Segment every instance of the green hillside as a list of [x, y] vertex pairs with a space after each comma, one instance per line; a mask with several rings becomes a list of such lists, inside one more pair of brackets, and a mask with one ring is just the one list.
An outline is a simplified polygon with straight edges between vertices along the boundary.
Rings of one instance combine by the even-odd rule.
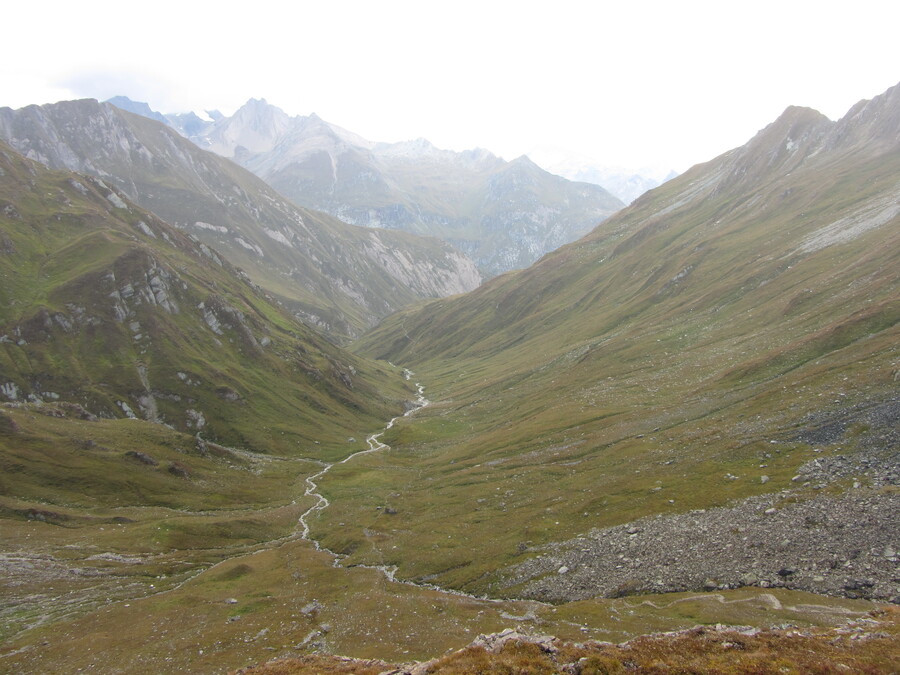
[[215, 562], [298, 537], [297, 519], [316, 500], [304, 496], [303, 480], [324, 465], [367, 447], [364, 439], [416, 396], [398, 369], [353, 356], [311, 330], [265, 296], [219, 254], [129, 202], [97, 178], [46, 169], [0, 144], [0, 526], [3, 532], [3, 601], [0, 605], [0, 633], [4, 640], [24, 629], [72, 617], [118, 599], [140, 597], [174, 587]]
[[212, 251], [150, 214], [128, 204], [101, 181], [73, 174], [52, 172], [15, 154], [3, 145], [0, 190], [3, 249], [0, 264], [4, 281], [0, 294], [0, 372], [6, 401], [68, 401], [102, 417], [132, 416], [167, 423], [181, 430], [198, 431], [211, 440], [272, 453], [294, 454], [298, 445], [318, 440], [332, 446], [380, 421], [399, 406], [399, 379], [340, 350], [269, 301], [244, 276]]
[[[500, 567], [519, 563], [541, 545], [655, 514], [666, 516], [795, 488], [797, 471], [815, 458], [866, 452], [866, 461], [896, 477], [900, 316], [900, 148], [898, 87], [833, 123], [812, 110], [792, 108], [748, 143], [653, 190], [580, 241], [547, 256], [531, 268], [495, 279], [471, 294], [395, 315], [357, 344], [359, 352], [411, 365], [423, 377], [436, 404], [388, 437], [395, 450], [368, 466], [331, 474], [324, 488], [336, 505], [318, 533], [329, 546], [352, 552], [351, 561], [385, 557], [402, 575], [484, 592], [509, 592]], [[334, 532], [337, 519], [384, 533], [377, 543], [357, 529]], [[372, 516], [374, 505], [397, 502], [390, 524]], [[849, 484], [836, 479], [822, 482], [839, 495]], [[811, 497], [821, 485], [807, 483], [806, 497]], [[379, 487], [374, 494], [357, 489], [362, 484]]]

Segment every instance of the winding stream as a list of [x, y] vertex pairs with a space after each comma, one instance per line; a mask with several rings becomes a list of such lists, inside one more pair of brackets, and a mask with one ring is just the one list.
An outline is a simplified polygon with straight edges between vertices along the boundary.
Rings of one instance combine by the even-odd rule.
[[[317, 491], [318, 487], [315, 481], [322, 477], [333, 467], [338, 464], [344, 464], [361, 455], [369, 454], [386, 449], [390, 447], [379, 439], [392, 427], [397, 420], [408, 416], [431, 403], [424, 397], [424, 386], [416, 382], [417, 396], [414, 407], [407, 411], [404, 415], [395, 417], [390, 420], [382, 431], [375, 433], [365, 438], [369, 448], [352, 454], [338, 462], [330, 463], [324, 463], [324, 468], [317, 473], [304, 479], [307, 485], [304, 495], [316, 498], [317, 502], [303, 513], [299, 518], [299, 522], [302, 527], [301, 538], [308, 541], [312, 542], [317, 550], [329, 552], [339, 560], [343, 557], [338, 554], [323, 548], [318, 541], [310, 537], [310, 527], [307, 519], [311, 514], [322, 511], [330, 505], [330, 501]], [[404, 376], [408, 381], [413, 374], [410, 370], [404, 370]], [[393, 581], [393, 570], [384, 569], [386, 575]]]
[[[317, 502], [300, 516], [299, 523], [302, 527], [301, 538], [312, 543], [317, 551], [325, 552], [334, 558], [333, 567], [341, 567], [341, 561], [348, 557], [326, 548], [310, 536], [309, 515], [322, 511], [330, 505], [329, 500], [318, 492], [317, 480], [327, 473], [335, 465], [344, 464], [359, 456], [384, 450], [391, 447], [379, 440], [384, 433], [391, 428], [397, 420], [410, 415], [431, 403], [424, 397], [424, 386], [416, 382], [417, 396], [414, 407], [402, 415], [392, 418], [381, 431], [368, 436], [366, 440], [369, 448], [352, 454], [338, 462], [324, 463], [321, 471], [305, 479], [307, 486], [304, 495], [316, 498]], [[500, 605], [511, 602], [526, 602], [530, 608], [550, 605], [537, 600], [497, 599], [482, 595], [477, 595], [454, 589], [449, 589], [433, 584], [395, 578], [397, 566], [358, 564], [352, 567], [378, 570], [391, 582], [440, 592], [444, 594], [476, 600], [481, 602]], [[406, 368], [404, 375], [408, 381], [414, 373]], [[508, 615], [504, 617], [519, 620], [523, 619]]]

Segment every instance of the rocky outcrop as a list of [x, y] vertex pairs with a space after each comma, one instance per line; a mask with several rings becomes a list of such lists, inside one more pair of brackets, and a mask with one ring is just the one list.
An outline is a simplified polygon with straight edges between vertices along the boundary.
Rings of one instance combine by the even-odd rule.
[[507, 629], [499, 633], [481, 635], [466, 647], [429, 661], [390, 666], [383, 662], [334, 656], [306, 655], [299, 658], [277, 660], [236, 671], [236, 675], [301, 675], [307, 673], [358, 673], [368, 675], [411, 675], [473, 673], [558, 673], [566, 675], [595, 675], [605, 673], [671, 673], [743, 672], [771, 675], [787, 672], [842, 672], [895, 673], [897, 611], [876, 610], [836, 628], [782, 629], [762, 630], [745, 626], [699, 626], [689, 629], [643, 636], [618, 644], [603, 642], [575, 642], [549, 636], [535, 636]]
[[449, 251], [445, 260], [417, 260], [406, 251], [395, 247], [388, 241], [383, 230], [372, 230], [363, 245], [363, 253], [401, 283], [415, 291], [423, 297], [443, 297], [464, 293], [477, 288], [481, 281], [481, 275], [474, 263], [468, 258], [460, 253]]

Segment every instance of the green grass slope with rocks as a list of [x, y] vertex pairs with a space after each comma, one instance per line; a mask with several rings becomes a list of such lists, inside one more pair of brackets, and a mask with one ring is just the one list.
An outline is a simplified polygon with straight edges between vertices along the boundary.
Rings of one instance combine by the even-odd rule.
[[[755, 585], [793, 587], [841, 595], [892, 598], [900, 594], [890, 570], [896, 563], [900, 330], [900, 87], [860, 103], [836, 123], [809, 109], [791, 108], [750, 141], [646, 194], [579, 241], [548, 255], [529, 269], [501, 276], [472, 293], [396, 314], [356, 344], [359, 353], [405, 363], [420, 373], [435, 404], [387, 435], [392, 452], [330, 474], [322, 489], [335, 505], [316, 532], [329, 546], [350, 553], [349, 562], [378, 560], [399, 566], [398, 575], [478, 592], [525, 594], [548, 599]], [[687, 570], [671, 547], [676, 540], [696, 548], [701, 564]], [[774, 517], [759, 531], [756, 513]], [[707, 522], [711, 509], [719, 509], [715, 528]], [[712, 552], [732, 552], [714, 566]]]
[[4, 400], [26, 402], [70, 402], [100, 417], [133, 417], [162, 422], [214, 441], [277, 454], [293, 454], [299, 444], [318, 441], [332, 448], [378, 423], [402, 405], [403, 389], [398, 375], [349, 355], [300, 323], [266, 297], [245, 276], [209, 248], [126, 201], [102, 181], [64, 172], [52, 172], [3, 146], [0, 187], [3, 251], [0, 261], [3, 284], [0, 299], [0, 367]]
[[365, 437], [404, 410], [416, 394], [399, 369], [351, 355], [303, 324], [269, 298], [217, 252], [133, 204], [98, 178], [48, 169], [0, 144], [0, 520], [3, 536], [0, 567], [3, 571], [0, 635], [4, 639], [39, 626], [49, 626], [114, 602], [148, 596], [171, 589], [224, 560], [299, 539], [298, 517], [317, 500], [304, 494], [306, 477], [366, 446]]

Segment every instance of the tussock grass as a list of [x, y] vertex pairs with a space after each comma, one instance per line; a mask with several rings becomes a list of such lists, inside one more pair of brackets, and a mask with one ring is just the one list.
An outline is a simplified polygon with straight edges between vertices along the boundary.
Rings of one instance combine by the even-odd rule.
[[[673, 634], [641, 637], [624, 644], [575, 643], [548, 639], [534, 643], [526, 639], [510, 640], [491, 652], [480, 646], [473, 646], [416, 666], [398, 666], [394, 672], [445, 675], [503, 674], [514, 675], [548, 675], [565, 672], [587, 675], [661, 674], [772, 675], [811, 673], [826, 675], [850, 672], [875, 675], [893, 673], [900, 655], [896, 609], [891, 608], [872, 613], [870, 617], [848, 628], [815, 631], [773, 630], [747, 633], [720, 628], [698, 628]], [[346, 673], [349, 663], [336, 659], [307, 658], [273, 662], [236, 671], [242, 675], [301, 675], [309, 673]], [[359, 662], [359, 672], [370, 672], [371, 664]]]

